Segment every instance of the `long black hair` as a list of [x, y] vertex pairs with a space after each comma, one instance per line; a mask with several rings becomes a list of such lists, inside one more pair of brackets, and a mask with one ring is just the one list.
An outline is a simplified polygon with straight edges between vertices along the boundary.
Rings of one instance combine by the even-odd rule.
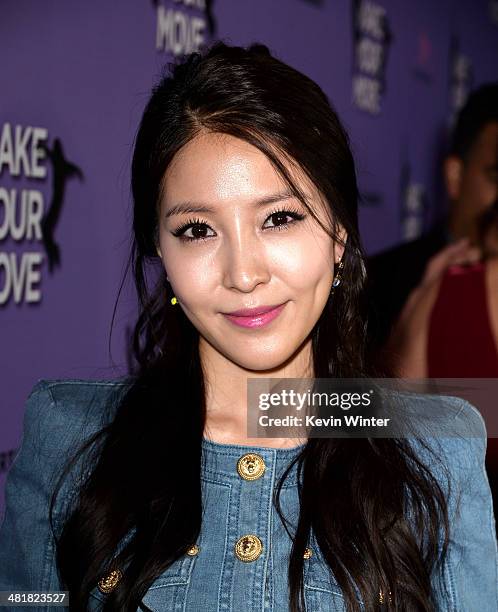
[[[203, 130], [232, 135], [249, 143], [263, 152], [310, 213], [321, 222], [289, 174], [289, 164], [297, 163], [323, 195], [330, 208], [330, 224], [324, 227], [333, 239], [340, 240], [339, 226], [348, 232], [343, 257], [342, 283], [331, 295], [311, 334], [314, 377], [365, 377], [373, 373], [365, 358], [366, 313], [364, 292], [365, 272], [357, 218], [358, 194], [355, 167], [347, 135], [326, 95], [316, 83], [276, 58], [261, 43], [244, 48], [217, 42], [205, 51], [193, 53], [170, 69], [153, 90], [138, 129], [132, 164], [132, 189], [134, 204], [132, 263], [140, 310], [132, 338], [136, 368], [109, 424], [79, 451], [93, 449], [94, 462], [71, 507], [57, 541], [57, 561], [61, 579], [70, 592], [71, 610], [86, 610], [89, 594], [105, 571], [125, 567], [120, 583], [108, 596], [103, 610], [135, 611], [152, 582], [197, 540], [201, 527], [201, 448], [205, 419], [205, 387], [198, 349], [199, 334], [179, 307], [170, 307], [172, 292], [158, 256], [158, 206], [166, 169], [177, 152]], [[447, 551], [448, 519], [444, 492], [406, 439], [338, 439], [310, 438], [296, 458], [301, 479], [299, 519], [289, 563], [289, 608], [294, 612], [304, 609], [303, 555], [312, 532], [342, 591], [349, 611], [359, 609], [356, 587], [367, 610], [379, 610], [379, 592], [384, 593], [384, 609], [433, 610], [431, 572]], [[276, 488], [274, 502], [283, 521], [279, 497], [284, 476]], [[118, 545], [129, 532], [133, 534], [113, 560]], [[155, 270], [157, 278], [150, 289], [148, 271]], [[408, 499], [413, 521], [407, 519]], [[168, 465], [182, 466], [173, 470], [164, 470]]]

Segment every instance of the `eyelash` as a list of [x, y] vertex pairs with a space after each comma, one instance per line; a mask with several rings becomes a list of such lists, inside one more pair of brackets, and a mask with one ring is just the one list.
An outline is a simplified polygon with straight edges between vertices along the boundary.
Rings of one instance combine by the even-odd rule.
[[[210, 239], [212, 236], [198, 238], [194, 238], [189, 236], [183, 236], [184, 232], [194, 226], [201, 225], [210, 226], [206, 223], [198, 218], [191, 218], [174, 230], [172, 232], [173, 235], [186, 242], [201, 242]], [[265, 229], [281, 231], [289, 229], [289, 226], [296, 222], [303, 220], [307, 216], [294, 209], [276, 209], [269, 213], [265, 221], [274, 215], [284, 213], [288, 216], [292, 217], [294, 220], [283, 224], [270, 227]]]

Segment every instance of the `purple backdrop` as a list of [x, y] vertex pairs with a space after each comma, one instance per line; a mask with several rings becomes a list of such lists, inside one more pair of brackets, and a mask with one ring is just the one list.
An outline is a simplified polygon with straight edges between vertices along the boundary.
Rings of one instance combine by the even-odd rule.
[[[112, 312], [128, 252], [131, 217], [129, 170], [134, 134], [150, 89], [165, 62], [212, 37], [243, 45], [260, 40], [281, 58], [316, 80], [330, 97], [350, 133], [362, 192], [361, 225], [366, 252], [372, 253], [426, 231], [443, 206], [437, 165], [449, 122], [472, 86], [498, 77], [498, 0], [448, 0], [432, 1], [288, 0], [284, 2], [219, 0], [206, 4], [201, 0], [129, 0], [86, 3], [69, 0], [17, 0], [0, 7], [1, 82], [0, 117], [0, 295], [2, 399], [0, 405], [0, 515], [2, 511], [4, 478], [19, 445], [25, 398], [38, 378], [110, 378], [126, 372], [125, 338], [135, 313], [132, 289], [126, 284], [119, 303], [109, 358], [108, 341]], [[50, 239], [44, 244], [41, 232], [45, 217]]]

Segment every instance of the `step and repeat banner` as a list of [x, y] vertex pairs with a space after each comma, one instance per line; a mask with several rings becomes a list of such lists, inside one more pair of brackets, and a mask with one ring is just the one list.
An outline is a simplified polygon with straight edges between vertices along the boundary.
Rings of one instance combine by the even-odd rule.
[[135, 313], [134, 295], [129, 280], [120, 287], [130, 246], [131, 209], [129, 170], [134, 136], [150, 90], [167, 62], [216, 39], [243, 45], [262, 41], [279, 57], [316, 80], [331, 99], [350, 134], [362, 196], [360, 218], [364, 245], [369, 254], [423, 234], [445, 206], [439, 167], [451, 121], [473, 87], [498, 77], [498, 0], [241, 0], [134, 0], [82, 2], [75, 0], [16, 0], [0, 4], [0, 331], [0, 511], [2, 515], [4, 479], [20, 443], [25, 399], [38, 378], [111, 378], [127, 373], [130, 361], [126, 348]]

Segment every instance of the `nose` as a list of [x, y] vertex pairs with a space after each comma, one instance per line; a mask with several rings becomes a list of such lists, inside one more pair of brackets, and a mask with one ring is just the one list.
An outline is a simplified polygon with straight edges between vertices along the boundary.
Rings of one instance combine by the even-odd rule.
[[226, 288], [233, 289], [245, 293], [250, 293], [260, 284], [269, 282], [271, 276], [264, 247], [259, 241], [257, 236], [245, 232], [244, 236], [239, 236], [226, 242], [224, 256], [224, 266], [223, 283]]

